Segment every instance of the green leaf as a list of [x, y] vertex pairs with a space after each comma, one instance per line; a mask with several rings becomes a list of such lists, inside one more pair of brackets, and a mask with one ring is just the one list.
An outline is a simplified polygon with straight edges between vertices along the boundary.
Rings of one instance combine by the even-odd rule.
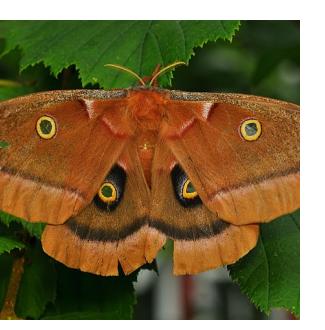
[[[150, 76], [158, 64], [164, 66], [177, 61], [183, 61], [187, 62], [194, 53], [194, 47], [202, 47], [204, 43], [218, 39], [231, 40], [239, 26], [239, 21], [2, 21], [0, 25], [6, 42], [4, 54], [18, 47], [22, 50], [21, 70], [41, 62], [50, 67], [52, 72], [57, 75], [65, 68], [75, 64], [79, 71], [83, 85], [98, 83], [104, 88], [127, 87], [139, 83], [134, 81], [134, 78], [120, 71], [104, 68], [107, 63], [124, 65], [142, 76]], [[170, 71], [161, 78], [161, 86], [170, 84], [172, 75]]]
[[33, 90], [29, 87], [23, 86], [19, 86], [21, 87], [0, 87], [0, 101], [2, 101], [16, 97], [27, 94], [33, 92]]
[[241, 289], [261, 311], [269, 313], [271, 308], [280, 307], [286, 308], [298, 316], [300, 312], [300, 260], [299, 237], [300, 233], [299, 224], [299, 210], [294, 213], [284, 216], [270, 223], [260, 225], [260, 237], [256, 247], [247, 255], [234, 264], [228, 267], [232, 279], [239, 284]]
[[54, 302], [56, 294], [56, 273], [52, 259], [43, 253], [39, 244], [37, 244], [30, 249], [29, 249], [25, 257], [26, 263], [25, 261], [24, 271], [17, 296], [15, 311], [18, 317], [29, 318], [38, 319], [44, 312], [48, 303]]
[[135, 302], [133, 283], [136, 275], [113, 277], [106, 277], [98, 276], [70, 269], [56, 262], [56, 266], [58, 273], [58, 284], [57, 297], [54, 305], [50, 306], [45, 314], [42, 318], [45, 319], [132, 319], [133, 306]]
[[9, 283], [12, 270], [13, 262], [13, 258], [10, 254], [6, 253], [1, 255], [0, 256], [0, 311], [2, 310], [4, 302], [6, 297], [8, 285]]
[[0, 255], [6, 252], [9, 252], [14, 249], [22, 249], [26, 246], [23, 243], [13, 238], [9, 237], [0, 236]]
[[36, 237], [40, 239], [45, 226], [45, 224], [41, 223], [30, 223], [24, 220], [14, 216], [8, 214], [0, 210], [0, 222], [1, 222], [7, 226], [8, 226], [13, 222], [18, 223], [26, 230], [27, 230], [30, 235]]
[[0, 150], [2, 148], [3, 149], [8, 148], [10, 144], [8, 142], [1, 140], [0, 141]]

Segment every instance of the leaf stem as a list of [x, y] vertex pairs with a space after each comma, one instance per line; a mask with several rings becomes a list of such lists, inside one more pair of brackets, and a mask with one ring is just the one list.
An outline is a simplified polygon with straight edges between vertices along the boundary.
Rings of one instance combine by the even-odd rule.
[[0, 87], [21, 87], [22, 85], [22, 84], [16, 81], [3, 79], [0, 79]]
[[15, 307], [16, 299], [22, 276], [24, 268], [24, 260], [25, 260], [24, 256], [20, 256], [16, 258], [15, 257], [14, 261], [11, 275], [6, 296], [3, 308], [0, 314], [0, 320], [17, 320], [19, 319], [15, 313]]

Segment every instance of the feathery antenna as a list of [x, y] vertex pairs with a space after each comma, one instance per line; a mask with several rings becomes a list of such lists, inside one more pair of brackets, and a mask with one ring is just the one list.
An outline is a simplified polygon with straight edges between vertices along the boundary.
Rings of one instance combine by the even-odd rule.
[[165, 67], [156, 73], [152, 78], [149, 83], [149, 86], [153, 86], [152, 85], [157, 78], [162, 74], [168, 70], [169, 70], [176, 67], [177, 66], [182, 65], [186, 65], [186, 63], [182, 61], [178, 61], [178, 62], [173, 63]]
[[[158, 77], [167, 71], [180, 65], [186, 65], [186, 63], [181, 61], [178, 61], [167, 66], [160, 70], [156, 73], [154, 74], [149, 83], [149, 87], [151, 87]], [[146, 84], [142, 78], [136, 73], [128, 68], [125, 67], [117, 64], [106, 64], [105, 67], [111, 67], [120, 70], [124, 71], [132, 75], [137, 78], [137, 79], [141, 84], [142, 86], [146, 86]]]
[[113, 68], [121, 70], [127, 72], [137, 78], [144, 87], [145, 85], [145, 83], [141, 77], [137, 74], [131, 70], [123, 66], [115, 64], [107, 64], [103, 66], [109, 67], [113, 67]]

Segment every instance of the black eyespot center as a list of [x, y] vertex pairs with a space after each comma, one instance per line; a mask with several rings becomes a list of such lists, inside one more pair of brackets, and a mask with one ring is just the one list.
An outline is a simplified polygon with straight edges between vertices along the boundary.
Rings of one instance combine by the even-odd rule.
[[104, 186], [102, 189], [102, 194], [106, 197], [111, 197], [112, 195], [112, 189], [110, 187]]
[[257, 133], [258, 129], [256, 123], [249, 123], [245, 125], [245, 130], [247, 135], [249, 136], [253, 136]]
[[53, 128], [51, 121], [50, 121], [47, 119], [42, 119], [40, 123], [40, 128], [43, 134], [50, 134]]
[[187, 193], [191, 193], [196, 192], [196, 191], [191, 181], [190, 180], [187, 186], [186, 191]]

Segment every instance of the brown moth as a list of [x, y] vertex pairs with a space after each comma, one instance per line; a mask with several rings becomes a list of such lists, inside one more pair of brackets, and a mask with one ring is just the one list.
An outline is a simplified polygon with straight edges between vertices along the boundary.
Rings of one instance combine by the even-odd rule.
[[169, 237], [174, 241], [174, 275], [193, 274], [235, 262], [255, 247], [259, 233], [259, 224], [299, 209], [299, 106], [289, 103], [252, 95], [213, 93], [193, 93], [142, 86], [134, 88], [107, 91], [101, 90], [79, 90], [43, 92], [0, 102], [0, 209], [31, 222], [43, 222], [48, 223], [42, 236], [42, 245], [45, 252], [67, 266], [102, 275], [118, 275], [118, 264], [127, 275], [147, 262], [152, 262]]

